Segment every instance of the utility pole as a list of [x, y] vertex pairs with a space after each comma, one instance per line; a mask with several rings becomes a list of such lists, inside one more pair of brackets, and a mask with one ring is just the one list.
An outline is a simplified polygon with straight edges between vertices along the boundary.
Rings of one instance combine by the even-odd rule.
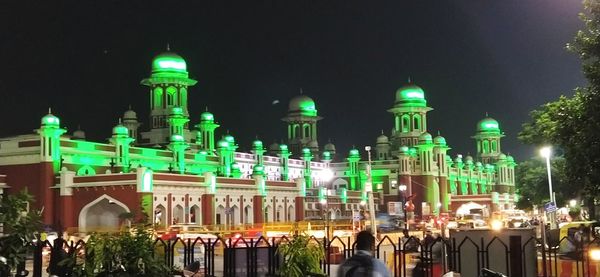
[[374, 198], [371, 169], [372, 162], [371, 161], [371, 146], [365, 146], [365, 150], [366, 150], [368, 154], [367, 177], [367, 182], [365, 188], [367, 195], [369, 207], [369, 211], [371, 224], [371, 229], [374, 237], [377, 239], [376, 213], [375, 211]]

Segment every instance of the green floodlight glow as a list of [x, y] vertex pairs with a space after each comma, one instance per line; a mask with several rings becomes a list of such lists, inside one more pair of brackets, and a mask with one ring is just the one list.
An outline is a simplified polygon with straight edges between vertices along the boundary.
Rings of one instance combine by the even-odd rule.
[[167, 52], [161, 54], [156, 57], [153, 61], [152, 67], [154, 72], [168, 71], [186, 73], [187, 67], [185, 60], [180, 56], [174, 53]]
[[178, 134], [173, 134], [175, 135], [172, 135], [170, 139], [172, 143], [173, 142], [183, 142], [184, 140], [183, 136]]
[[256, 149], [261, 149], [263, 148], [263, 144], [262, 141], [258, 140], [254, 140], [256, 141], [253, 141], [253, 147]]
[[186, 63], [184, 62], [173, 60], [158, 60], [157, 63], [159, 68], [164, 69], [187, 70], [186, 69]]
[[478, 131], [483, 132], [494, 133], [498, 133], [500, 132], [500, 128], [499, 124], [495, 119], [488, 117], [481, 120], [478, 124]]
[[233, 136], [229, 134], [227, 134], [224, 138], [224, 140], [228, 142], [230, 144], [234, 144], [235, 142], [235, 140]]
[[288, 146], [284, 144], [280, 144], [279, 147], [282, 152], [287, 152], [288, 150]]
[[217, 144], [219, 148], [228, 148], [229, 146], [229, 142], [227, 140], [223, 139], [221, 140], [219, 140]]
[[129, 134], [129, 133], [128, 129], [124, 126], [120, 124], [113, 128], [113, 135], [117, 135], [128, 136]]
[[153, 190], [153, 176], [152, 171], [148, 169], [143, 173], [142, 180], [142, 192], [152, 192]]
[[47, 114], [49, 115], [44, 116], [41, 121], [42, 125], [53, 125], [57, 126], [60, 125], [60, 120], [55, 116], [51, 114]]
[[400, 103], [405, 104], [412, 106], [416, 106], [423, 107], [426, 105], [425, 95], [423, 89], [413, 84], [409, 84], [399, 88], [396, 92], [396, 103]]
[[350, 158], [351, 157], [355, 157], [359, 156], [359, 151], [356, 149], [351, 149], [349, 153]]

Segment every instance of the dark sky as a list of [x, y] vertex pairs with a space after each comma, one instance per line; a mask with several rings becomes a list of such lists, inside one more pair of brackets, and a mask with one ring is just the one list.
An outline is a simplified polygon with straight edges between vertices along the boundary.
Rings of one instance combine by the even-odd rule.
[[103, 141], [110, 136], [110, 129], [130, 103], [145, 122], [149, 104], [148, 90], [138, 83], [149, 74], [151, 58], [164, 50], [167, 43], [187, 60], [189, 72], [199, 83], [190, 90], [189, 104], [193, 124], [199, 120], [199, 115], [207, 105], [222, 126], [219, 133], [229, 130], [245, 150], [257, 134], [267, 145], [286, 136], [286, 127], [279, 119], [285, 115], [288, 100], [301, 89], [316, 101], [319, 114], [326, 118], [319, 123], [320, 144], [324, 145], [329, 138], [345, 153], [351, 145], [372, 144], [382, 128], [388, 135], [394, 121], [386, 110], [393, 105], [395, 90], [404, 84], [409, 76], [425, 90], [428, 104], [436, 110], [429, 113], [429, 131], [435, 135], [439, 129], [453, 149], [452, 154], [474, 152], [473, 135], [476, 123], [487, 112], [499, 121], [507, 136], [502, 149], [522, 159], [534, 154], [533, 149], [519, 143], [515, 137], [530, 110], [563, 94], [570, 95], [574, 87], [585, 84], [576, 55], [566, 51], [564, 47], [582, 25], [577, 16], [581, 9], [581, 0], [542, 0], [462, 1], [274, 1], [258, 3], [218, 1], [193, 1], [193, 6], [178, 0], [155, 5], [145, 1], [85, 1], [38, 4], [0, 4], [0, 87], [1, 136], [26, 133], [39, 126], [39, 120], [50, 106], [72, 132], [79, 123], [90, 138]]

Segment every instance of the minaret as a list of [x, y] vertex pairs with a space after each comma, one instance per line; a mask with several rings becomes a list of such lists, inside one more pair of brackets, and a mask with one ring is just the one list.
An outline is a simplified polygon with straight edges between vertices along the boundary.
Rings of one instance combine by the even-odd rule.
[[319, 154], [319, 150], [317, 132], [317, 122], [323, 118], [318, 116], [316, 106], [314, 100], [307, 96], [302, 94], [300, 94], [289, 101], [288, 115], [281, 120], [285, 121], [288, 125], [288, 143], [292, 153], [301, 153], [304, 148], [309, 148], [313, 156], [317, 156]]
[[175, 169], [181, 174], [185, 173], [185, 151], [188, 147], [188, 145], [181, 134], [174, 134], [170, 136], [170, 142], [167, 148], [172, 151], [173, 155], [173, 160], [175, 164]]
[[288, 146], [285, 144], [279, 144], [279, 151], [278, 155], [281, 160], [282, 171], [281, 172], [281, 177], [282, 181], [289, 181], [289, 157], [291, 154], [288, 150]]
[[430, 206], [430, 211], [435, 214], [439, 214], [439, 210], [438, 203], [440, 203], [439, 192], [439, 185], [435, 182], [436, 168], [437, 167], [434, 163], [433, 154], [433, 150], [434, 146], [432, 137], [429, 133], [425, 132], [419, 136], [418, 146], [417, 146], [421, 170], [421, 176], [423, 185], [425, 186], [424, 191], [425, 200]]
[[136, 140], [138, 139], [138, 130], [141, 124], [137, 119], [137, 115], [135, 111], [133, 111], [130, 105], [128, 110], [124, 112], [122, 125], [123, 124], [129, 131], [129, 137], [130, 137]]
[[168, 119], [168, 123], [170, 132], [170, 136], [177, 135], [184, 137], [184, 129], [189, 120], [190, 119], [183, 114], [183, 109], [180, 107], [172, 107], [169, 114]]
[[304, 166], [304, 171], [305, 187], [307, 188], [311, 188], [312, 186], [312, 173], [311, 162], [313, 158], [313, 156], [309, 148], [303, 148], [302, 151], [302, 159], [304, 160], [305, 168]]
[[41, 145], [41, 149], [40, 156], [42, 162], [51, 162], [53, 165], [53, 169], [55, 173], [60, 171], [61, 156], [60, 141], [60, 136], [67, 131], [64, 129], [60, 128], [60, 122], [59, 118], [53, 115], [49, 108], [48, 114], [41, 119], [41, 125], [39, 130], [38, 128], [38, 134], [40, 134]]
[[396, 91], [396, 97], [394, 106], [387, 111], [394, 115], [394, 127], [392, 135], [392, 143], [395, 146], [414, 146], [418, 144], [418, 139], [422, 132], [427, 132], [427, 112], [428, 112], [434, 109], [427, 107], [424, 90], [413, 83], [409, 79], [408, 83]]
[[359, 151], [355, 148], [353, 147], [349, 152], [348, 158], [347, 159], [349, 166], [348, 171], [346, 172], [350, 181], [350, 190], [362, 190], [362, 186], [359, 186], [359, 173], [358, 164], [360, 160], [360, 156]]
[[266, 151], [265, 152], [262, 141], [256, 139], [253, 143], [251, 152], [254, 154], [255, 160], [255, 164], [259, 165], [263, 165], [263, 156]]
[[214, 154], [215, 146], [215, 138], [214, 133], [215, 129], [221, 125], [215, 123], [213, 114], [207, 111], [206, 111], [201, 114], [201, 118], [200, 123], [195, 126], [198, 130], [197, 135], [196, 142], [201, 145], [201, 149], [206, 150], [210, 155]]
[[447, 144], [445, 138], [438, 134], [433, 140], [434, 144], [434, 154], [436, 158], [437, 172], [441, 204], [440, 212], [449, 212], [449, 204], [450, 200], [448, 196], [450, 192], [448, 178], [449, 172], [449, 167], [447, 163], [447, 151], [451, 149]]
[[476, 135], [472, 137], [476, 140], [477, 150], [477, 158], [484, 163], [494, 163], [498, 158], [501, 153], [501, 139], [504, 135], [500, 128], [498, 121], [490, 117], [485, 116], [487, 117], [478, 122]]
[[217, 146], [216, 151], [219, 158], [219, 168], [218, 172], [219, 176], [222, 176], [227, 177], [231, 176], [232, 171], [231, 166], [232, 162], [230, 159], [229, 151], [230, 147], [229, 142], [223, 138], [217, 142]]
[[390, 145], [388, 137], [384, 134], [382, 129], [381, 135], [377, 138], [376, 143], [375, 151], [376, 153], [376, 159], [379, 160], [386, 160], [391, 158], [390, 149]]
[[129, 131], [122, 123], [120, 118], [119, 120], [119, 124], [114, 127], [112, 131], [112, 136], [109, 140], [111, 144], [115, 145], [116, 151], [116, 158], [115, 162], [117, 166], [121, 166], [123, 168], [123, 172], [128, 172], [130, 167], [129, 152], [130, 144], [135, 140], [129, 137]]
[[[180, 107], [182, 110], [182, 117], [189, 118], [187, 98], [188, 92], [188, 87], [195, 85], [198, 81], [188, 78], [187, 65], [184, 59], [180, 56], [172, 52], [167, 51], [158, 55], [153, 59], [151, 76], [141, 81], [141, 84], [150, 87], [150, 131], [142, 133], [142, 142], [145, 144], [165, 144], [169, 143], [170, 133], [168, 123], [168, 118], [173, 107]], [[184, 126], [183, 135], [186, 141], [190, 141], [191, 135], [186, 126]]]

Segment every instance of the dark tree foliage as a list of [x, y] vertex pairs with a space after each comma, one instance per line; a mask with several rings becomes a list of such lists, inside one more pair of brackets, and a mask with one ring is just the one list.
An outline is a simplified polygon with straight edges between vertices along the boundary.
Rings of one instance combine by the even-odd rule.
[[523, 130], [518, 136], [523, 142], [536, 145], [549, 144], [561, 150], [566, 163], [565, 177], [569, 185], [579, 190], [590, 210], [590, 215], [594, 215], [594, 206], [600, 190], [600, 0], [584, 0], [584, 6], [585, 12], [580, 15], [585, 24], [585, 29], [578, 32], [573, 42], [567, 45], [568, 50], [578, 54], [582, 62], [582, 70], [589, 83], [586, 87], [576, 89], [575, 94], [571, 97], [562, 96], [556, 101], [543, 105], [538, 109], [531, 112], [531, 121], [523, 125]]
[[[530, 209], [534, 205], [539, 205], [549, 202], [549, 190], [547, 176], [546, 165], [544, 160], [539, 158], [534, 158], [520, 163], [516, 170], [517, 186], [517, 193], [520, 197], [517, 206], [520, 209]], [[569, 184], [566, 175], [566, 163], [564, 158], [558, 157], [551, 160], [553, 190], [556, 195], [557, 206], [563, 206], [571, 199], [577, 196], [578, 190]]]

